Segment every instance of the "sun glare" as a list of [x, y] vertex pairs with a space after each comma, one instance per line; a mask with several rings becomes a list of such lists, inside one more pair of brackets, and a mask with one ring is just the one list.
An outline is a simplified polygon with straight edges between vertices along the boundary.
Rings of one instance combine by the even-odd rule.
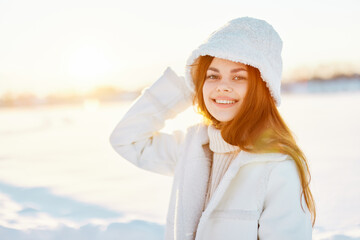
[[76, 85], [83, 88], [98, 84], [102, 82], [107, 74], [111, 71], [112, 65], [108, 58], [106, 56], [104, 50], [95, 46], [84, 45], [76, 50], [71, 55], [69, 60], [68, 71], [70, 77], [74, 80]]

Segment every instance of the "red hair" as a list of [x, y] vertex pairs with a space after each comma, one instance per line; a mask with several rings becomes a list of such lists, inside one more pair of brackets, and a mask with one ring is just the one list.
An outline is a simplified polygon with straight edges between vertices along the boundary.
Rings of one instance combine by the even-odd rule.
[[197, 104], [198, 112], [202, 114], [207, 124], [212, 124], [221, 130], [222, 136], [227, 143], [238, 146], [245, 151], [255, 153], [282, 153], [291, 156], [297, 166], [302, 188], [302, 193], [300, 197], [300, 202], [302, 207], [301, 199], [303, 195], [312, 217], [312, 227], [315, 223], [316, 215], [315, 203], [309, 187], [311, 176], [305, 155], [297, 145], [291, 131], [287, 126], [281, 116], [270, 93], [257, 68], [248, 65], [248, 89], [241, 107], [235, 117], [230, 122], [220, 122], [213, 117], [207, 110], [204, 102], [202, 89], [205, 81], [207, 70], [211, 63], [214, 57], [206, 55], [198, 57], [191, 66], [191, 73], [194, 83], [195, 89], [195, 93], [193, 101], [194, 105]]

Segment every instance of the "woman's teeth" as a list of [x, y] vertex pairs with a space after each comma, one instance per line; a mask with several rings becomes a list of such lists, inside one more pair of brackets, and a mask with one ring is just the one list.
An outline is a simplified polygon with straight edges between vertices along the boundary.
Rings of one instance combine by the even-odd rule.
[[234, 104], [235, 102], [236, 101], [224, 100], [219, 100], [215, 99], [216, 104], [217, 103], [224, 104]]

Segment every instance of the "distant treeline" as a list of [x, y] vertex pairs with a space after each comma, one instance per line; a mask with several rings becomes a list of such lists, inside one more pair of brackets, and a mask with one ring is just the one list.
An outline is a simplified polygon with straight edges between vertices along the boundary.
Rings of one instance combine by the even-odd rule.
[[341, 75], [339, 74], [330, 79], [318, 78], [311, 79], [306, 81], [299, 81], [291, 83], [282, 83], [282, 92], [291, 93], [309, 93], [332, 92], [355, 91], [360, 91], [360, 74], [354, 74], [350, 76], [348, 75]]
[[[90, 99], [94, 99], [100, 102], [112, 102], [129, 101], [133, 100], [140, 95], [141, 90], [133, 91], [128, 91], [122, 90], [113, 86], [99, 86], [84, 94], [81, 94], [75, 91], [67, 91], [52, 93], [42, 98], [31, 92], [24, 92], [19, 94], [15, 94], [11, 92], [7, 92], [0, 97], [0, 107], [28, 107], [46, 105], [73, 104], [83, 104], [84, 101]], [[360, 91], [360, 74], [346, 75], [341, 75], [339, 74], [330, 79], [316, 78], [294, 82], [283, 82], [281, 91], [284, 93], [310, 93], [329, 92], [352, 91]]]
[[132, 100], [139, 96], [141, 91], [126, 91], [110, 86], [100, 86], [84, 94], [79, 93], [75, 91], [64, 91], [50, 94], [45, 97], [40, 97], [33, 93], [29, 92], [24, 92], [19, 94], [15, 94], [11, 92], [7, 92], [0, 97], [0, 107], [20, 107], [46, 105], [73, 104], [82, 104], [86, 100], [91, 99], [95, 99], [101, 102], [125, 101]]

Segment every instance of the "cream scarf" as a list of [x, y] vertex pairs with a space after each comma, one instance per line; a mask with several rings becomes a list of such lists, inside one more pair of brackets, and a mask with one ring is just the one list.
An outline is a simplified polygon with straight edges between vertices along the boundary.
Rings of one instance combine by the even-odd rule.
[[211, 166], [211, 170], [204, 207], [205, 209], [219, 184], [222, 178], [230, 165], [232, 161], [237, 155], [240, 151], [240, 147], [232, 145], [225, 142], [221, 135], [221, 131], [215, 128], [215, 127], [211, 125], [208, 127], [209, 143], [209, 148], [213, 153], [213, 157]]

